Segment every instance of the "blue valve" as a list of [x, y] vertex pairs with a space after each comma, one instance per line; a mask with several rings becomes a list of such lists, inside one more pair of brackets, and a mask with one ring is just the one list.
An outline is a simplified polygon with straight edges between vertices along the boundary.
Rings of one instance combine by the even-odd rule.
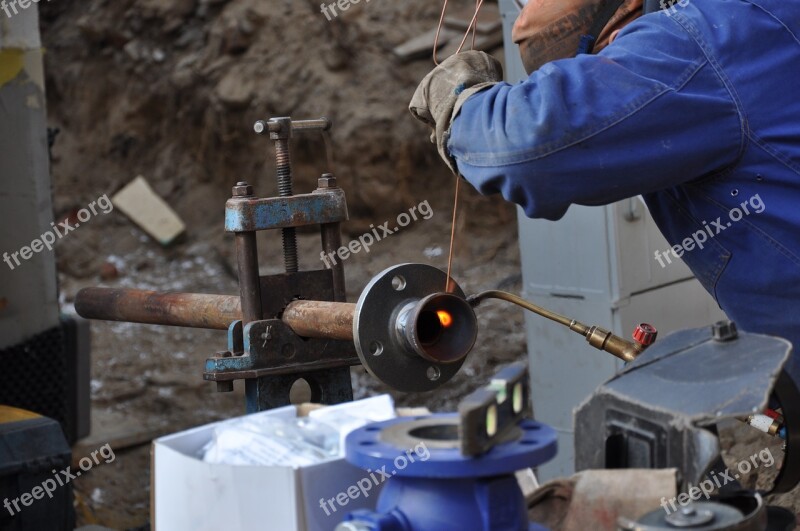
[[556, 432], [550, 427], [531, 420], [523, 420], [488, 451], [478, 456], [464, 456], [461, 452], [458, 426], [459, 414], [438, 414], [427, 417], [399, 418], [366, 426], [351, 433], [346, 440], [346, 460], [372, 474], [379, 470], [390, 476], [381, 492], [375, 511], [355, 511], [347, 515], [336, 531], [548, 531], [544, 527], [530, 522], [524, 497], [514, 474], [518, 470], [537, 466], [551, 459], [557, 452]]

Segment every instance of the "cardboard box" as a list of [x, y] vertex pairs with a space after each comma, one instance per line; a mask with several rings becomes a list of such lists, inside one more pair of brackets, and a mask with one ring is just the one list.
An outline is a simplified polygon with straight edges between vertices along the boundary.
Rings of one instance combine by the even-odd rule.
[[[151, 520], [156, 531], [254, 531], [333, 530], [347, 512], [363, 508], [373, 509], [381, 487], [376, 485], [366, 498], [360, 495], [342, 507], [335, 505], [337, 512], [321, 509], [320, 500], [334, 497], [367, 476], [367, 472], [351, 465], [341, 458], [314, 465], [298, 468], [287, 466], [239, 466], [208, 464], [198, 458], [201, 450], [211, 439], [215, 426], [238, 419], [229, 419], [153, 440], [152, 450], [152, 489]], [[294, 418], [298, 413], [296, 406], [289, 407], [253, 414]]]

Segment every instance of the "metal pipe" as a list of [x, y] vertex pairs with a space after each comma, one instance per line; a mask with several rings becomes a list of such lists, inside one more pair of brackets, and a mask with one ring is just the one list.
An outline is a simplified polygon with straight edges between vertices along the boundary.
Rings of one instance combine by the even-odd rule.
[[576, 321], [556, 313], [534, 304], [518, 296], [508, 292], [496, 290], [488, 290], [468, 297], [468, 301], [472, 306], [476, 307], [484, 300], [490, 298], [505, 300], [558, 323], [571, 328]]
[[283, 313], [282, 320], [298, 335], [302, 337], [353, 341], [353, 324], [356, 304], [349, 303], [299, 300], [289, 304]]
[[405, 344], [406, 349], [416, 353], [424, 359], [437, 364], [461, 363], [471, 350], [477, 338], [478, 324], [473, 308], [461, 297], [447, 293], [435, 293], [417, 301], [410, 302], [403, 306], [398, 314], [395, 324], [397, 335]]
[[[164, 293], [134, 289], [86, 288], [78, 292], [75, 301], [76, 310], [83, 318], [175, 326], [227, 330], [231, 322], [242, 319], [240, 297], [225, 295], [182, 293]], [[289, 304], [283, 313], [282, 320], [298, 335], [303, 337], [352, 341], [355, 304], [334, 302], [297, 300]]]
[[491, 298], [510, 302], [530, 311], [567, 327], [571, 330], [583, 336], [590, 345], [600, 350], [605, 351], [626, 362], [630, 362], [636, 359], [656, 338], [655, 327], [642, 323], [634, 333], [634, 337], [642, 340], [629, 341], [622, 338], [605, 329], [595, 326], [588, 326], [576, 320], [546, 309], [511, 293], [497, 290], [489, 290], [470, 296], [467, 300], [473, 307], [477, 307], [483, 300]]
[[[302, 120], [293, 120], [291, 123], [291, 130], [294, 132], [317, 131], [327, 131], [331, 129], [332, 123], [330, 119], [323, 117], [318, 119]], [[259, 120], [254, 125], [254, 129], [257, 134], [270, 133], [275, 133], [281, 131], [282, 125], [278, 123], [274, 118], [269, 120]]]
[[84, 288], [78, 292], [75, 301], [75, 309], [80, 316], [89, 319], [93, 319], [173, 326], [226, 330], [231, 322], [242, 319], [241, 301], [239, 296], [215, 295], [184, 293], [164, 293], [152, 291], [129, 289], [95, 288]]

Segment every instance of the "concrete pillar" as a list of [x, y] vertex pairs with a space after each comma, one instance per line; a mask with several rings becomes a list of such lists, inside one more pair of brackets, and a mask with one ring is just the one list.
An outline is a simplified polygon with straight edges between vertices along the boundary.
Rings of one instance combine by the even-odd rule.
[[19, 344], [39, 333], [59, 325], [55, 260], [55, 251], [30, 245], [51, 229], [53, 220], [46, 124], [46, 106], [41, 42], [38, 25], [38, 10], [35, 2], [23, 9], [16, 4], [17, 12], [0, 10], [0, 254], [0, 349]]

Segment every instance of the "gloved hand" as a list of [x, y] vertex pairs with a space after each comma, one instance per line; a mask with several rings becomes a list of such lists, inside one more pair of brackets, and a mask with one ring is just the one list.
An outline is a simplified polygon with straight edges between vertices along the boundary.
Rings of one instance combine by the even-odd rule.
[[468, 51], [453, 55], [444, 61], [426, 76], [419, 85], [409, 105], [409, 109], [413, 116], [432, 128], [431, 141], [436, 144], [440, 155], [453, 172], [457, 173], [455, 161], [447, 151], [446, 147], [452, 121], [465, 101], [471, 96], [480, 91], [490, 87], [502, 80], [503, 75], [500, 63], [493, 57], [483, 52], [475, 51]]

